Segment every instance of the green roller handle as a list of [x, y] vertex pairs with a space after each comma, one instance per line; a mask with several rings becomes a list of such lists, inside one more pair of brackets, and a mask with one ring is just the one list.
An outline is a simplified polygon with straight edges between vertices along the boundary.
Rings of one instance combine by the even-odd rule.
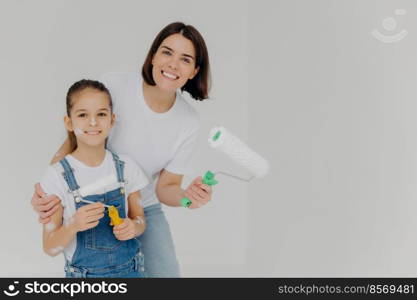
[[[212, 186], [216, 185], [219, 182], [215, 179], [215, 175], [213, 172], [209, 171], [207, 171], [203, 177], [202, 182], [207, 185]], [[187, 197], [185, 197], [181, 199], [181, 206], [189, 208], [188, 207], [193, 203]]]

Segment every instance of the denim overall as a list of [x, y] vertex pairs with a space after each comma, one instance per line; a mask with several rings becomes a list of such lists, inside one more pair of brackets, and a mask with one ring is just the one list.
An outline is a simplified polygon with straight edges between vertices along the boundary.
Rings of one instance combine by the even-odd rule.
[[[144, 258], [140, 248], [140, 242], [135, 238], [125, 241], [119, 241], [115, 236], [113, 232], [113, 226], [110, 225], [110, 219], [106, 210], [103, 216], [96, 227], [77, 233], [77, 246], [71, 261], [66, 260], [65, 272], [67, 278], [86, 278], [105, 277], [128, 278], [136, 278], [145, 276], [144, 263]], [[117, 173], [117, 177], [120, 187], [104, 194], [97, 194], [84, 197], [84, 199], [94, 202], [101, 202], [107, 205], [113, 205], [118, 209], [121, 219], [126, 217], [124, 188], [125, 184], [124, 175], [124, 162], [120, 160], [116, 154], [112, 153]], [[71, 193], [73, 194], [77, 210], [88, 203], [80, 202], [79, 186], [74, 176], [73, 170], [65, 158], [60, 161], [64, 169], [63, 176], [69, 187]]]

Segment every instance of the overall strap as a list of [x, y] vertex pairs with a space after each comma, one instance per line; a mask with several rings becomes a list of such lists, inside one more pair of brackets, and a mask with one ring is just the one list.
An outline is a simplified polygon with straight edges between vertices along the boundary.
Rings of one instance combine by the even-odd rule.
[[124, 183], [124, 166], [125, 162], [120, 160], [120, 159], [116, 153], [111, 152], [115, 165], [117, 173], [117, 178], [119, 183]]
[[71, 192], [73, 192], [79, 189], [80, 188], [74, 176], [73, 170], [66, 159], [67, 158], [63, 158], [60, 162], [64, 169], [64, 171], [62, 174], [69, 187]]

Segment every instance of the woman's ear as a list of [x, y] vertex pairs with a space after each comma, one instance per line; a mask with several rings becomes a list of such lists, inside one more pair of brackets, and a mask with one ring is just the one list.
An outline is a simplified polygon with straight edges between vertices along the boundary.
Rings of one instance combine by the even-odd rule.
[[113, 112], [111, 118], [111, 129], [115, 124], [116, 120], [116, 116]]
[[74, 131], [74, 130], [71, 119], [66, 115], [64, 118], [64, 124], [67, 130], [71, 132]]
[[193, 79], [197, 74], [198, 73], [200, 68], [198, 67], [196, 67], [191, 75], [190, 74], [189, 80]]

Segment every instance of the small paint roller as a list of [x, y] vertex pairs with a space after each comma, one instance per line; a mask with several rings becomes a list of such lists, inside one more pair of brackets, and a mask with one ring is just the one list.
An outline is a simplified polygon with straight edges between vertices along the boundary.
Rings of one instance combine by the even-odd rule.
[[113, 206], [109, 206], [108, 209], [108, 213], [111, 220], [110, 226], [111, 225], [119, 225], [123, 223], [123, 219], [120, 218], [117, 208]]
[[[107, 187], [119, 183], [115, 174], [111, 174], [85, 186], [80, 188], [78, 191], [80, 195], [78, 199], [79, 201], [87, 203], [96, 203], [82, 198], [86, 196], [94, 194], [101, 191]], [[108, 210], [109, 216], [111, 220], [111, 225], [118, 225], [124, 222], [119, 216], [118, 211], [116, 207], [103, 204]]]
[[117, 178], [115, 174], [110, 175], [102, 178], [79, 189], [79, 194], [80, 192], [81, 197], [85, 197], [85, 196], [94, 194], [103, 190], [108, 186], [112, 185], [113, 184], [117, 184]]
[[[202, 182], [210, 186], [217, 184], [218, 182], [215, 178], [215, 174], [221, 174], [240, 180], [248, 182], [255, 178], [260, 178], [266, 175], [269, 170], [269, 162], [250, 148], [237, 137], [235, 136], [223, 127], [215, 127], [211, 129], [208, 141], [210, 146], [215, 149], [228, 155], [233, 161], [249, 170], [252, 176], [249, 178], [244, 178], [223, 172], [219, 171], [214, 173], [208, 170], [203, 177]], [[191, 204], [191, 201], [187, 198], [183, 198], [181, 201], [181, 205], [188, 208]]]

